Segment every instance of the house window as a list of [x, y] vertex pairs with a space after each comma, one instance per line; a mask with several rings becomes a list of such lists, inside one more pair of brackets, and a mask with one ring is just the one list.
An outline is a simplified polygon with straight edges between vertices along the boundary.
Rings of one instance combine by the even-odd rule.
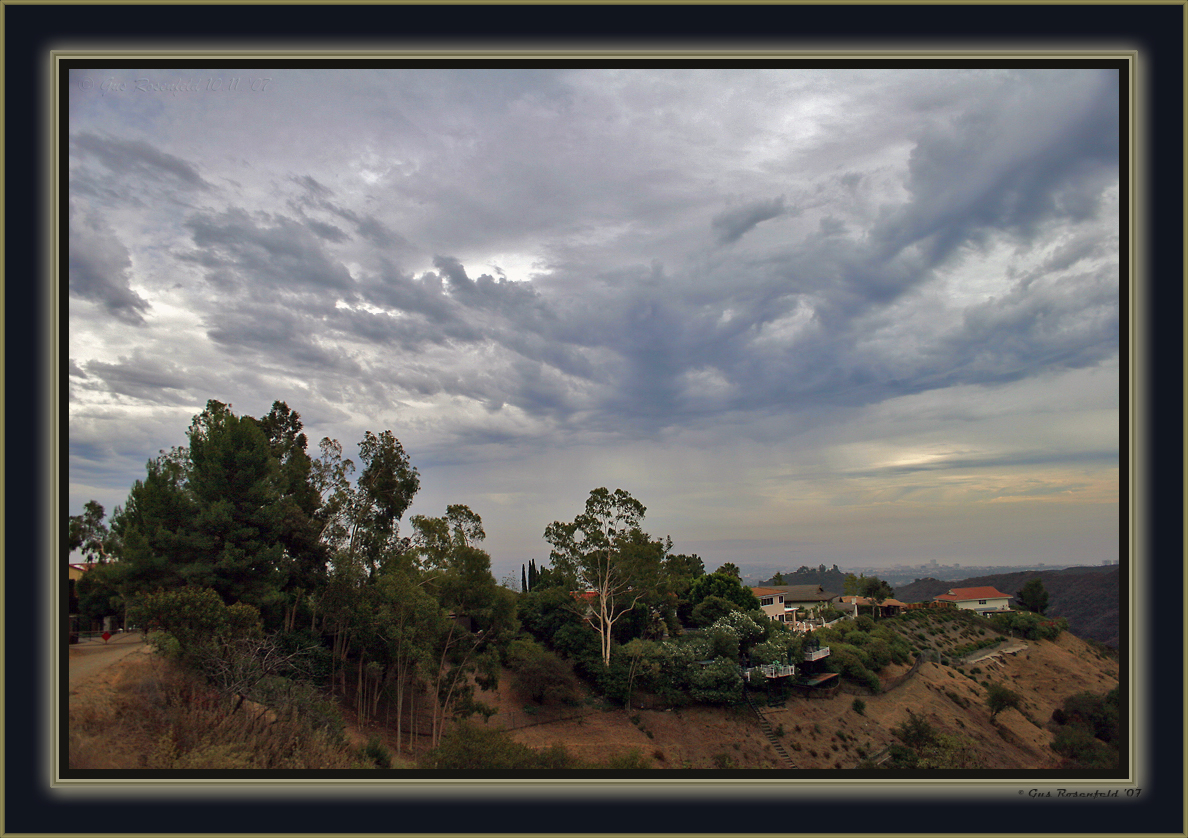
[[768, 606], [772, 605], [774, 601], [772, 597], [768, 596], [761, 599], [761, 606]]
[[983, 599], [982, 599], [980, 600], [979, 601], [979, 605], [983, 605], [987, 604], [987, 600]]

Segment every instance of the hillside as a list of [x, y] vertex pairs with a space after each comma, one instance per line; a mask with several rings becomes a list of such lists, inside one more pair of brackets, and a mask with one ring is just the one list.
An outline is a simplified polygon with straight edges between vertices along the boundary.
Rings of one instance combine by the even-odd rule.
[[1080, 637], [1096, 641], [1117, 649], [1119, 645], [1120, 625], [1119, 565], [1100, 567], [1079, 567], [1048, 571], [1026, 571], [977, 577], [956, 581], [948, 581], [926, 578], [895, 588], [895, 598], [905, 602], [928, 601], [952, 588], [963, 587], [992, 586], [1005, 593], [1014, 595], [1031, 579], [1040, 578], [1050, 597], [1046, 616], [1066, 618], [1070, 631]]
[[[1054, 641], [1027, 641], [1015, 654], [988, 652], [988, 657], [962, 669], [926, 662], [904, 685], [880, 695], [862, 697], [866, 707], [860, 715], [854, 708], [854, 696], [844, 692], [829, 700], [788, 699], [785, 705], [762, 711], [797, 769], [850, 769], [898, 742], [892, 731], [915, 713], [943, 734], [959, 738], [971, 767], [994, 769], [1056, 769], [1062, 760], [1050, 747], [1055, 734], [1048, 720], [1068, 696], [1084, 691], [1103, 695], [1118, 684], [1117, 659], [1101, 654], [1079, 638], [1064, 633]], [[572, 752], [588, 758], [606, 758], [609, 754], [637, 748], [657, 769], [788, 768], [764, 737], [754, 715], [745, 707], [724, 708], [692, 707], [672, 710], [606, 710], [583, 718], [517, 729], [512, 733], [519, 742], [541, 749], [560, 741]], [[992, 722], [986, 703], [986, 681], [1004, 683], [1024, 697], [1021, 709], [1005, 710]], [[880, 674], [885, 683], [908, 669], [894, 664]]]
[[[878, 674], [888, 691], [861, 697], [861, 713], [854, 694], [843, 692], [822, 701], [794, 697], [761, 711], [790, 760], [780, 757], [749, 707], [692, 706], [672, 709], [615, 708], [591, 696], [571, 706], [541, 707], [516, 690], [514, 679], [505, 670], [497, 692], [480, 695], [496, 712], [483, 729], [505, 728], [513, 740], [541, 751], [558, 744], [585, 763], [602, 763], [635, 752], [645, 767], [660, 769], [784, 768], [813, 769], [854, 769], [899, 742], [893, 731], [914, 715], [957, 744], [965, 767], [1016, 770], [1058, 768], [1062, 759], [1050, 748], [1056, 734], [1051, 715], [1069, 696], [1087, 691], [1101, 696], [1118, 685], [1118, 658], [1066, 632], [1054, 640], [1012, 641], [957, 660], [971, 640], [996, 639], [996, 633], [981, 623], [935, 612], [926, 616], [878, 621], [909, 638], [916, 647], [937, 650], [940, 662], [927, 662], [898, 686], [895, 681], [909, 671], [906, 664], [890, 664]], [[278, 734], [279, 726], [251, 727], [267, 712], [216, 719], [177, 711], [194, 703], [167, 699], [193, 689], [155, 655], [133, 655], [112, 665], [104, 674], [70, 686], [70, 765], [98, 769], [142, 767], [196, 767], [219, 768], [282, 767], [333, 768], [360, 767], [360, 748], [373, 739], [395, 751], [395, 731], [380, 723], [354, 724], [349, 706], [343, 706], [348, 744], [307, 740], [306, 746], [291, 752], [282, 747], [301, 731], [294, 729]], [[1021, 705], [991, 718], [986, 700], [990, 683], [1002, 684], [1021, 695]], [[422, 736], [413, 751], [394, 756], [395, 767], [415, 768], [429, 744]], [[761, 692], [754, 695], [760, 706], [766, 703]], [[174, 743], [166, 754], [159, 743]]]

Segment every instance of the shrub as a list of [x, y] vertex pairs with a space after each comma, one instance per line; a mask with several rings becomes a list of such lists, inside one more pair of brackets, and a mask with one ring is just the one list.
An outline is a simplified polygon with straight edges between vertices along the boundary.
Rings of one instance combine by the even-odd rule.
[[892, 729], [892, 733], [906, 745], [917, 751], [935, 744], [938, 740], [938, 734], [934, 727], [924, 718], [916, 715], [909, 710], [907, 719], [897, 727]]
[[574, 701], [577, 696], [577, 689], [568, 667], [555, 655], [531, 640], [517, 640], [510, 645], [508, 655], [510, 667], [517, 687], [538, 703], [548, 704]]
[[378, 768], [387, 769], [392, 768], [392, 756], [390, 751], [382, 742], [379, 736], [374, 735], [369, 738], [368, 742], [359, 749], [361, 758], [371, 762]]
[[453, 730], [446, 733], [438, 747], [428, 753], [425, 762], [428, 766], [437, 769], [475, 770], [541, 768], [542, 757], [533, 749], [514, 740], [508, 732], [498, 728], [481, 727], [469, 722], [461, 722]]
[[866, 704], [861, 698], [855, 698], [852, 703], [851, 707], [858, 715], [864, 715]]
[[203, 649], [231, 640], [263, 636], [258, 608], [240, 603], [227, 607], [217, 592], [209, 588], [185, 587], [167, 591], [161, 590], [143, 596], [129, 607], [129, 620], [149, 631], [166, 632], [177, 641], [177, 654], [184, 660], [190, 660]]
[[707, 666], [692, 673], [690, 679], [690, 694], [695, 702], [710, 704], [736, 704], [742, 697], [743, 683], [736, 664], [731, 660], [723, 657], [718, 657]]
[[1052, 749], [1073, 763], [1070, 767], [1094, 769], [1115, 767], [1118, 759], [1118, 753], [1093, 736], [1089, 729], [1078, 725], [1070, 725], [1062, 728], [1057, 734], [1052, 743]]
[[1113, 742], [1118, 736], [1119, 713], [1118, 702], [1118, 689], [1115, 688], [1105, 695], [1097, 695], [1087, 692], [1082, 692], [1066, 698], [1061, 715], [1060, 724], [1079, 724], [1091, 730], [1095, 737], [1105, 742]]

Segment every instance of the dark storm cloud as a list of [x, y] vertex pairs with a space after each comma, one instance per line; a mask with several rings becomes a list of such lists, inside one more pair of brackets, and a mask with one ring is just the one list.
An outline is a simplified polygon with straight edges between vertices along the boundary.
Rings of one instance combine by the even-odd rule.
[[294, 369], [321, 374], [358, 376], [363, 370], [350, 353], [334, 345], [333, 335], [325, 334], [318, 319], [297, 312], [283, 305], [269, 307], [229, 308], [209, 314], [206, 318], [206, 335], [224, 349], [242, 358], [250, 358], [255, 366], [262, 368]]
[[205, 190], [211, 188], [211, 184], [204, 180], [194, 165], [181, 158], [158, 149], [143, 141], [118, 139], [114, 137], [102, 137], [89, 133], [80, 133], [71, 140], [74, 148], [84, 156], [94, 157], [113, 173], [123, 176], [140, 176], [166, 181], [175, 186], [192, 189]]
[[[360, 214], [333, 201], [334, 191], [309, 175], [288, 177], [290, 181], [302, 187], [306, 193], [289, 202], [303, 216], [307, 210], [321, 210], [348, 222], [354, 227], [356, 234], [376, 245], [388, 249], [409, 247], [407, 240], [372, 215]], [[306, 221], [321, 235], [335, 242], [343, 240], [335, 237], [335, 233], [345, 236], [338, 228], [316, 221]], [[331, 235], [324, 235], [327, 229], [331, 231]]]
[[443, 292], [443, 283], [437, 273], [427, 272], [416, 278], [387, 263], [379, 275], [360, 284], [360, 296], [378, 306], [396, 309], [408, 313], [421, 314], [434, 323], [445, 325], [458, 319], [459, 308]]
[[179, 258], [196, 263], [208, 269], [208, 277], [220, 285], [235, 283], [255, 293], [267, 293], [274, 290], [313, 291], [333, 289], [343, 293], [353, 287], [353, 281], [346, 267], [329, 256], [318, 237], [304, 225], [286, 217], [264, 213], [250, 214], [240, 209], [229, 209], [219, 213], [208, 213], [193, 216], [185, 221], [197, 250], [180, 254]]
[[114, 229], [95, 213], [75, 212], [72, 206], [69, 236], [68, 282], [70, 293], [77, 297], [98, 303], [111, 315], [128, 324], [141, 325], [151, 305], [130, 288], [132, 263], [129, 252]]
[[298, 176], [294, 175], [290, 177], [291, 181], [301, 186], [312, 194], [323, 198], [327, 198], [332, 194], [332, 190], [322, 184], [310, 175], [306, 175]]
[[929, 264], [938, 264], [962, 244], [978, 240], [988, 230], [1006, 231], [1029, 240], [1043, 223], [1056, 219], [1084, 220], [1096, 211], [1104, 186], [1116, 180], [1118, 159], [1117, 74], [1101, 73], [1095, 85], [1082, 85], [1064, 91], [1053, 78], [1043, 93], [1021, 102], [1006, 96], [982, 103], [948, 125], [925, 133], [912, 151], [907, 185], [913, 196], [911, 203], [874, 230], [889, 255], [914, 242], [927, 241]]
[[429, 271], [416, 278], [387, 263], [379, 275], [361, 283], [359, 290], [360, 296], [369, 303], [409, 314], [420, 315], [444, 336], [471, 341], [507, 334], [513, 341], [518, 334], [539, 334], [551, 316], [539, 294], [529, 283], [517, 283], [483, 274], [476, 280], [470, 278], [461, 262], [455, 258], [438, 256], [433, 262], [440, 273]]
[[718, 233], [718, 243], [724, 245], [738, 241], [742, 236], [760, 223], [789, 213], [784, 204], [783, 196], [771, 199], [755, 201], [720, 213], [711, 220], [711, 227]]
[[347, 234], [339, 228], [333, 225], [312, 219], [305, 219], [304, 223], [316, 234], [322, 238], [333, 243], [341, 243], [349, 240]]
[[953, 373], [944, 377], [958, 382], [1014, 380], [1048, 367], [1079, 368], [1099, 362], [1117, 351], [1119, 328], [1116, 278], [1108, 276], [1076, 278], [1058, 288], [1040, 288], [1019, 283], [1009, 295], [967, 308], [961, 329], [939, 345], [955, 365]]
[[116, 364], [90, 360], [85, 365], [86, 373], [103, 383], [111, 392], [134, 398], [155, 401], [163, 400], [177, 402], [188, 387], [189, 372], [177, 366], [139, 355], [131, 357], [120, 357]]

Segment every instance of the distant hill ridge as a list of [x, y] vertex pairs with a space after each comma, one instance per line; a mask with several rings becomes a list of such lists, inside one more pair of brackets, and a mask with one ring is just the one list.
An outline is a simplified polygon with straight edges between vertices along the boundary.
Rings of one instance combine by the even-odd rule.
[[815, 569], [805, 572], [786, 572], [782, 573], [783, 582], [777, 582], [774, 575], [762, 581], [760, 585], [782, 584], [787, 585], [819, 585], [827, 591], [837, 594], [842, 594], [846, 573], [835, 570], [820, 571]]
[[[1119, 565], [1108, 565], [1046, 570], [1030, 570], [981, 576], [958, 580], [940, 580], [929, 577], [894, 588], [896, 598], [904, 602], [928, 601], [952, 588], [990, 586], [1013, 596], [1031, 579], [1040, 578], [1050, 598], [1046, 616], [1066, 618], [1072, 633], [1083, 638], [1094, 640], [1116, 649], [1119, 645], [1120, 624]], [[827, 591], [842, 595], [846, 573], [839, 570], [813, 570], [782, 573], [783, 585], [820, 585]], [[776, 584], [774, 576], [764, 580], [761, 584]]]
[[1113, 648], [1119, 648], [1120, 620], [1119, 565], [1088, 567], [1075, 567], [1058, 570], [1024, 571], [976, 577], [960, 580], [941, 580], [926, 578], [895, 588], [895, 598], [905, 602], [928, 601], [952, 588], [990, 586], [1013, 596], [1029, 581], [1039, 578], [1050, 598], [1045, 614], [1052, 617], [1064, 617], [1068, 622], [1070, 631], [1080, 637], [1097, 641]]

